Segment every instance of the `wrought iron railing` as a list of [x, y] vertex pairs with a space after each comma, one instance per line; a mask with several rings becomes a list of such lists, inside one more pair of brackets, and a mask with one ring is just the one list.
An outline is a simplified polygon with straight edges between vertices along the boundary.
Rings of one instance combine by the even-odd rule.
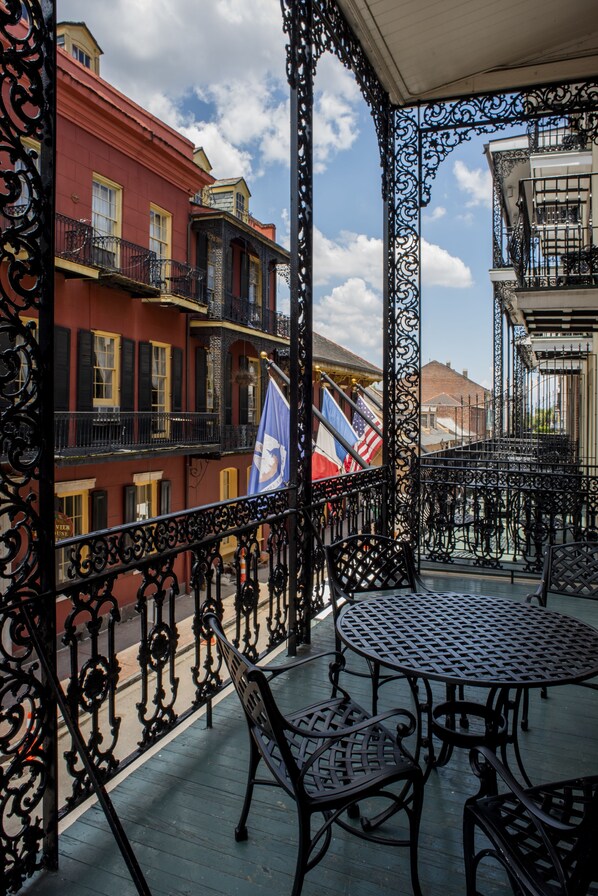
[[518, 203], [520, 211], [519, 219], [510, 238], [509, 251], [520, 285], [529, 288], [548, 288], [598, 285], [598, 246], [594, 245], [591, 212], [591, 173], [574, 176], [530, 179], [521, 183]]
[[[57, 613], [60, 638], [59, 676], [68, 682], [69, 709], [84, 732], [93, 763], [104, 780], [110, 778], [205, 703], [221, 687], [218, 659], [202, 625], [203, 612], [211, 608], [222, 614], [233, 638], [255, 660], [289, 638], [298, 607], [290, 607], [289, 568], [289, 535], [291, 523], [291, 491], [285, 490], [210, 505], [58, 542], [59, 572]], [[299, 609], [304, 620], [313, 617], [327, 602], [322, 544], [342, 535], [381, 527], [386, 503], [386, 471], [385, 467], [314, 483], [314, 502], [307, 518], [314, 541], [314, 586]], [[89, 780], [74, 751], [68, 733], [63, 730], [59, 750], [61, 759], [61, 801], [63, 814], [83, 800], [90, 790]], [[128, 625], [118, 624], [126, 616]]]
[[208, 317], [217, 320], [224, 320], [260, 330], [271, 335], [290, 338], [290, 317], [252, 303], [248, 299], [244, 299], [227, 294], [224, 303], [216, 302], [209, 298]]
[[158, 294], [181, 296], [200, 303], [205, 302], [205, 279], [204, 272], [186, 263], [171, 259], [162, 259], [149, 249], [116, 237], [99, 235], [89, 222], [74, 219], [58, 213], [55, 217], [55, 253], [57, 257], [86, 266], [98, 268], [107, 275], [117, 275], [136, 284], [141, 284]]
[[546, 545], [574, 539], [598, 537], [598, 467], [572, 462], [566, 452], [560, 455], [557, 440], [548, 438], [529, 443], [519, 440], [482, 446], [476, 451], [449, 452], [427, 456], [420, 461], [420, 553], [423, 560], [452, 564], [462, 563], [478, 567], [535, 572], [541, 571]]
[[183, 412], [155, 413], [145, 412], [124, 412], [116, 408], [98, 408], [90, 412], [56, 412], [54, 416], [55, 454], [62, 457], [75, 456], [83, 450], [93, 449], [94, 456], [120, 451], [143, 450], [171, 446], [188, 446], [196, 448], [219, 446], [221, 437], [218, 414]]
[[587, 131], [583, 127], [583, 122], [579, 121], [575, 125], [575, 131], [570, 123], [565, 122], [561, 119], [555, 122], [547, 119], [529, 123], [528, 128], [530, 151], [534, 153], [557, 152], [567, 152], [585, 150], [591, 146], [591, 141]]
[[158, 258], [155, 263], [155, 282], [162, 294], [170, 294], [186, 298], [201, 304], [205, 303], [205, 272], [188, 264], [174, 260]]
[[254, 450], [258, 427], [254, 424], [227, 425], [222, 426], [222, 434], [221, 445], [223, 451]]

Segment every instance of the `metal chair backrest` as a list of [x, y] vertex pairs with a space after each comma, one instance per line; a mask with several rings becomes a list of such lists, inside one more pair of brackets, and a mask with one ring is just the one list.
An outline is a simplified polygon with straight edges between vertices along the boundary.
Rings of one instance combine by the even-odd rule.
[[593, 599], [598, 599], [598, 542], [583, 541], [560, 545], [552, 545], [548, 550], [546, 555], [541, 585], [541, 602], [545, 604], [548, 593], [553, 593]]
[[413, 591], [417, 590], [418, 584], [413, 558], [409, 545], [389, 537], [371, 534], [359, 534], [338, 541], [326, 547], [326, 552], [329, 581], [334, 608], [338, 599], [383, 591], [406, 589]]
[[[299, 778], [299, 772], [285, 735], [285, 718], [278, 708], [270, 688], [267, 676], [260, 668], [249, 661], [226, 637], [217, 616], [208, 612], [203, 619], [216, 637], [222, 657], [231, 677], [231, 681], [241, 702], [250, 731], [264, 759], [277, 778], [288, 785], [290, 780], [295, 788]], [[278, 764], [275, 768], [271, 762], [272, 752], [270, 746], [273, 742], [278, 748], [287, 776]]]

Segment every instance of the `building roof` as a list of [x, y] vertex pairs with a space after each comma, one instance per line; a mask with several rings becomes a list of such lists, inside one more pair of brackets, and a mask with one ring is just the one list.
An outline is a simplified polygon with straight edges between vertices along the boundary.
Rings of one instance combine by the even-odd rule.
[[230, 186], [234, 186], [242, 182], [250, 196], [251, 194], [244, 178], [242, 177], [233, 177], [231, 178], [218, 179], [212, 184], [213, 188], [223, 187]]
[[319, 363], [355, 371], [356, 374], [366, 375], [373, 381], [381, 380], [383, 376], [382, 369], [360, 357], [349, 350], [319, 334], [313, 331], [313, 361], [314, 365]]
[[598, 76], [598, 18], [595, 0], [575, 0], [572, 4], [557, 0], [501, 0], [429, 0], [423, 5], [420, 0], [336, 0], [356, 35], [393, 104], [404, 106], [493, 92], [506, 92], [536, 85], [592, 78]]
[[422, 408], [432, 406], [439, 407], [437, 406], [448, 407], [460, 407], [461, 403], [451, 396], [445, 393], [440, 393], [440, 394], [430, 398], [423, 402], [422, 403]]

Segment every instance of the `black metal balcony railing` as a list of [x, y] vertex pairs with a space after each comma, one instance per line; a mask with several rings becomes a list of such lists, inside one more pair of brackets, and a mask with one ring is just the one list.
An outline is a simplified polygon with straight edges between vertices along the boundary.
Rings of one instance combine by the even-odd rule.
[[205, 276], [204, 272], [185, 263], [170, 259], [157, 258], [154, 264], [154, 284], [159, 287], [162, 294], [171, 294], [186, 298], [201, 304], [205, 304]]
[[252, 303], [248, 299], [244, 299], [227, 294], [224, 303], [215, 302], [213, 298], [209, 298], [208, 311], [208, 316], [215, 320], [224, 320], [260, 330], [269, 334], [286, 338], [290, 338], [290, 317]]
[[[322, 543], [352, 532], [380, 529], [386, 504], [387, 469], [381, 468], [315, 483], [310, 519], [317, 532], [313, 553], [314, 587], [299, 606], [290, 605], [288, 545], [292, 501], [289, 489], [241, 498], [58, 542], [60, 581], [58, 589], [67, 605], [62, 642], [65, 647], [60, 677], [69, 681], [68, 700], [72, 714], [84, 731], [92, 759], [102, 779], [110, 778], [208, 700], [221, 685], [214, 645], [203, 638], [202, 613], [210, 607], [223, 615], [236, 641], [253, 660], [276, 647], [323, 609], [325, 597]], [[61, 789], [62, 813], [81, 802], [90, 791], [90, 781], [67, 740], [61, 748], [67, 758]], [[122, 608], [117, 599], [133, 571], [138, 573], [128, 626], [118, 626]], [[136, 644], [136, 667], [123, 673], [117, 660], [120, 649]], [[132, 689], [138, 714], [123, 712], [123, 706], [131, 705]], [[180, 648], [183, 631], [194, 633]]]
[[564, 122], [556, 124], [547, 119], [547, 122], [537, 121], [530, 123], [528, 129], [530, 152], [535, 153], [564, 152], [577, 151], [587, 149], [590, 145], [590, 139], [587, 133], [579, 123], [574, 130], [571, 124]]
[[205, 302], [204, 293], [204, 272], [186, 263], [170, 259], [161, 259], [150, 249], [116, 237], [97, 234], [89, 222], [76, 220], [57, 213], [55, 220], [55, 252], [58, 257], [86, 266], [99, 268], [104, 274], [120, 277], [130, 282], [147, 288], [150, 293], [176, 295], [201, 303]]
[[422, 559], [445, 563], [463, 563], [481, 567], [539, 572], [542, 567], [544, 551], [548, 544], [598, 536], [598, 467], [572, 462], [572, 447], [564, 437], [548, 436], [528, 441], [508, 439], [462, 450], [449, 451], [426, 456], [420, 462], [421, 505], [420, 548]]
[[222, 435], [221, 446], [223, 451], [236, 451], [249, 450], [253, 451], [255, 444], [257, 434], [258, 426], [254, 424], [243, 424], [241, 425], [224, 425], [222, 428]]
[[548, 288], [598, 285], [598, 246], [594, 245], [591, 212], [591, 174], [564, 177], [538, 178], [521, 182], [518, 205], [520, 210], [519, 220], [510, 235], [509, 252], [520, 286], [528, 288]]
[[126, 412], [98, 409], [91, 412], [56, 412], [54, 416], [55, 422], [55, 452], [62, 456], [77, 454], [80, 450], [92, 448], [96, 455], [100, 453], [149, 449], [168, 446], [219, 446], [221, 435], [218, 414], [178, 412], [162, 413]]

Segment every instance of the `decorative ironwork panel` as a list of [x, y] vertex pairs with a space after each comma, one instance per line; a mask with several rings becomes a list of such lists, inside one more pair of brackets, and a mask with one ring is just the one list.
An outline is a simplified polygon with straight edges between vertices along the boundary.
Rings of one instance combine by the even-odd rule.
[[55, 95], [53, 56], [53, 4], [47, 0], [7, 1], [0, 10], [0, 39], [2, 43], [2, 65], [0, 69], [0, 179], [0, 430], [2, 438], [0, 480], [0, 631], [0, 677], [2, 681], [0, 707], [0, 859], [3, 884], [10, 890], [17, 890], [41, 863], [56, 865], [56, 833], [50, 825], [56, 807], [54, 748], [55, 706], [30, 639], [21, 606], [25, 601], [52, 663], [54, 650], [54, 605], [48, 592], [53, 586], [53, 469], [52, 434], [53, 190]]

